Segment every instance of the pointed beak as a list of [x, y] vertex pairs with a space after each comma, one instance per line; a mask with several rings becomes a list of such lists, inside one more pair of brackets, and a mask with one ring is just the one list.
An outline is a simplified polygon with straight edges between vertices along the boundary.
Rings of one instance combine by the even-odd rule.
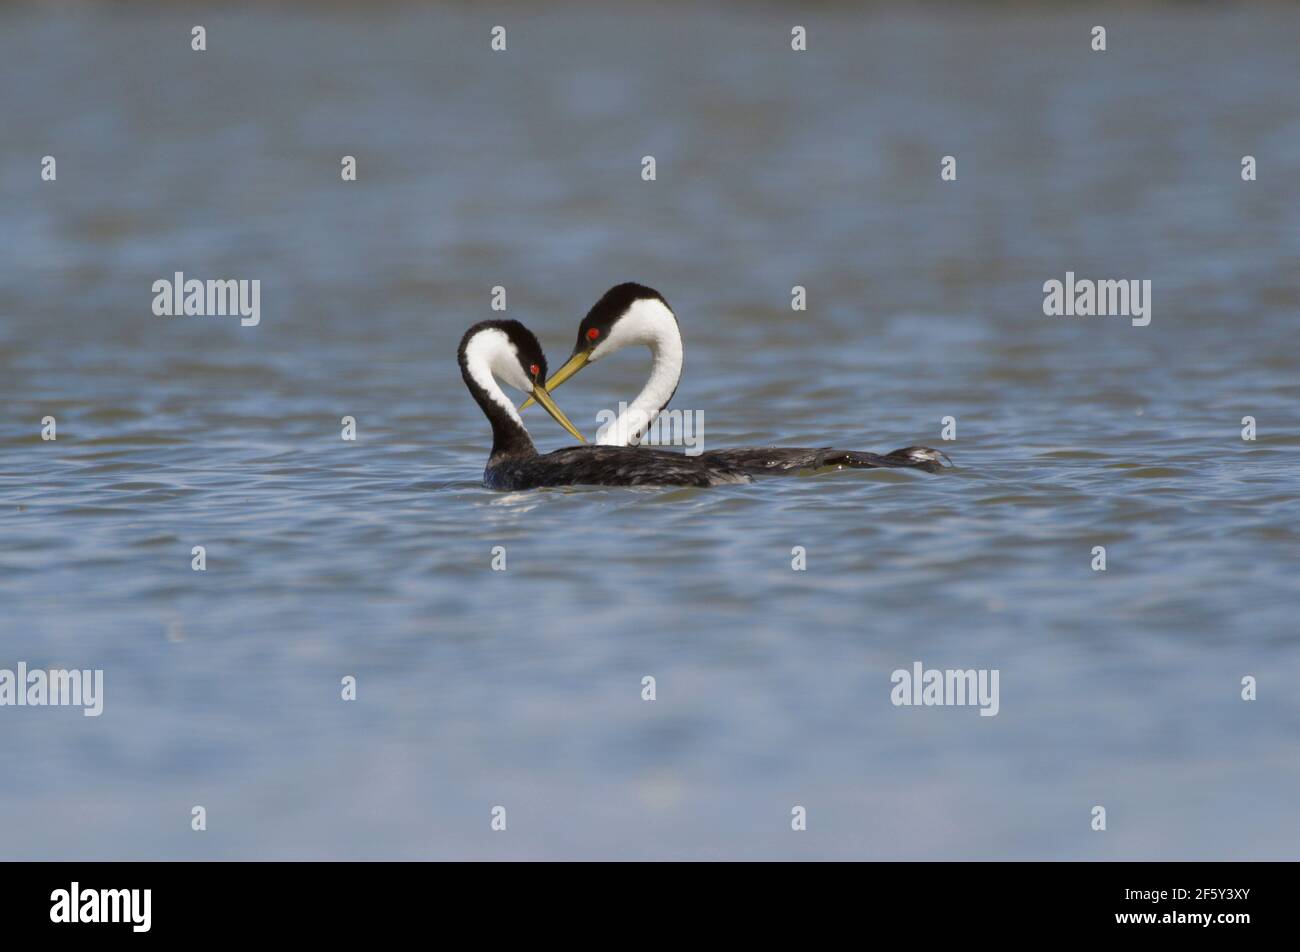
[[540, 383], [535, 383], [529, 402], [535, 399], [548, 413], [556, 422], [581, 443], [587, 442], [581, 433], [570, 421], [561, 409], [556, 405], [546, 388]]
[[[567, 362], [546, 381], [545, 388], [549, 390], [557, 388], [581, 370], [589, 361], [590, 351], [584, 350], [573, 354]], [[534, 402], [534, 397], [530, 397], [518, 408], [522, 411]]]

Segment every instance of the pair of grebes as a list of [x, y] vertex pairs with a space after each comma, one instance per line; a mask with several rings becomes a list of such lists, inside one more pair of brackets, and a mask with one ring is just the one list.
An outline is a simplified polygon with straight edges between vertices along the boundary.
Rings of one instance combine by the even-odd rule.
[[[915, 445], [883, 455], [831, 448], [746, 447], [708, 451], [693, 455], [638, 445], [651, 421], [668, 405], [679, 383], [683, 364], [683, 345], [676, 317], [661, 293], [636, 283], [623, 283], [607, 291], [582, 320], [573, 354], [552, 376], [537, 338], [520, 321], [508, 320], [485, 321], [468, 328], [457, 354], [464, 382], [492, 425], [493, 445], [484, 474], [484, 484], [491, 489], [516, 490], [572, 485], [637, 486], [707, 486], [750, 482], [754, 475], [840, 468], [911, 468], [933, 472], [943, 468], [944, 453]], [[653, 358], [650, 376], [641, 392], [604, 431], [601, 444], [590, 446], [553, 400], [551, 393], [587, 365], [634, 344], [648, 347]], [[520, 411], [535, 402], [582, 444], [539, 455], [522, 421]], [[502, 388], [503, 383], [528, 396], [518, 410]]]

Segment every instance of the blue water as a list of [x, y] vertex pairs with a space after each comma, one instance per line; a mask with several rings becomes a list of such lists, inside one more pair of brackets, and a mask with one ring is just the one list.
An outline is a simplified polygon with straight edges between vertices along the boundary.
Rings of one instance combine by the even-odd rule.
[[[1109, 51], [1087, 50], [1095, 11], [825, 8], [807, 16], [809, 51], [789, 51], [790, 13], [773, 8], [609, 13], [577, 5], [543, 14], [399, 5], [363, 9], [0, 8], [0, 664], [104, 669], [104, 712], [0, 706], [0, 855], [10, 858], [1292, 858], [1300, 846], [1300, 645], [1297, 313], [1300, 11], [1276, 8], [1108, 8]], [[579, 318], [606, 287], [631, 278], [664, 292], [686, 336], [686, 374], [672, 405], [704, 413], [707, 448], [769, 442], [885, 450], [917, 443], [944, 448], [958, 466], [949, 473], [843, 472], [703, 490], [596, 489], [500, 494], [480, 487], [490, 436], [455, 367], [455, 344], [505, 285], [508, 313], [536, 330], [555, 366], [568, 354]], [[262, 281], [261, 322], [153, 316], [151, 283], [174, 273]], [[1152, 280], [1152, 322], [1044, 316], [1042, 283], [1065, 275]], [[894, 707], [889, 676], [914, 664], [1000, 671], [1000, 709]], [[579, 427], [638, 391], [648, 359], [632, 352], [591, 367], [556, 396]], [[525, 417], [543, 450], [568, 444], [561, 430], [533, 409]], [[208, 52], [188, 50], [194, 22], [208, 26]], [[507, 52], [489, 51], [489, 27], [507, 25]], [[343, 154], [358, 156], [358, 181], [339, 181]], [[939, 159], [957, 156], [958, 180], [940, 182]], [[1240, 181], [1244, 154], [1258, 157], [1259, 181]], [[790, 311], [793, 285], [808, 288], [808, 311]], [[44, 154], [58, 158], [56, 182], [39, 180]], [[192, 546], [206, 546], [207, 571], [190, 571]], [[657, 181], [639, 178], [645, 154], [657, 157]], [[339, 438], [344, 415], [357, 419], [357, 441]], [[807, 831], [790, 829], [794, 805], [807, 808]], [[340, 699], [343, 677], [357, 678], [357, 701]]]

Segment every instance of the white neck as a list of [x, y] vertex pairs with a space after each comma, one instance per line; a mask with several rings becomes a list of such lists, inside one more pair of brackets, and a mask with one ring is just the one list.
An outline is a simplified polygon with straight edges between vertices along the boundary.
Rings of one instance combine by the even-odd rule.
[[520, 368], [516, 348], [505, 333], [498, 329], [488, 329], [476, 334], [465, 347], [465, 363], [469, 374], [495, 404], [499, 405], [522, 430], [526, 431], [518, 412], [497, 381], [498, 376], [508, 384], [526, 393], [531, 392], [531, 384]]
[[602, 445], [627, 446], [637, 445], [651, 423], [672, 397], [680, 380], [683, 363], [683, 345], [676, 320], [671, 311], [659, 300], [643, 299], [635, 302], [626, 314], [615, 323], [609, 337], [593, 354], [593, 360], [632, 344], [645, 344], [651, 350], [652, 364], [649, 379], [638, 396], [620, 415], [599, 434], [597, 442]]

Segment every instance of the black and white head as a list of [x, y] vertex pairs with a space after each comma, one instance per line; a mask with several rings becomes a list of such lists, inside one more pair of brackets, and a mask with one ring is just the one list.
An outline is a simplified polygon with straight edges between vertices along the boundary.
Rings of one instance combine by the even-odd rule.
[[501, 388], [504, 384], [522, 392], [541, 404], [555, 420], [579, 441], [586, 441], [550, 397], [543, 382], [547, 375], [547, 362], [537, 338], [521, 323], [514, 320], [494, 320], [478, 323], [467, 330], [460, 344], [458, 358], [465, 383], [496, 429], [513, 426], [526, 433], [513, 403]]
[[593, 306], [580, 324], [573, 355], [586, 354], [586, 362], [594, 362], [627, 346], [642, 344], [653, 347], [662, 343], [665, 337], [681, 339], [675, 315], [662, 295], [654, 289], [632, 282], [626, 282], [610, 289]]
[[629, 346], [640, 344], [650, 348], [654, 364], [652, 379], [656, 396], [666, 403], [680, 379], [683, 352], [681, 335], [676, 317], [663, 296], [657, 290], [632, 282], [626, 282], [609, 289], [591, 308], [580, 324], [577, 339], [571, 356], [562, 367], [546, 380], [547, 389], [556, 389], [586, 366]]

